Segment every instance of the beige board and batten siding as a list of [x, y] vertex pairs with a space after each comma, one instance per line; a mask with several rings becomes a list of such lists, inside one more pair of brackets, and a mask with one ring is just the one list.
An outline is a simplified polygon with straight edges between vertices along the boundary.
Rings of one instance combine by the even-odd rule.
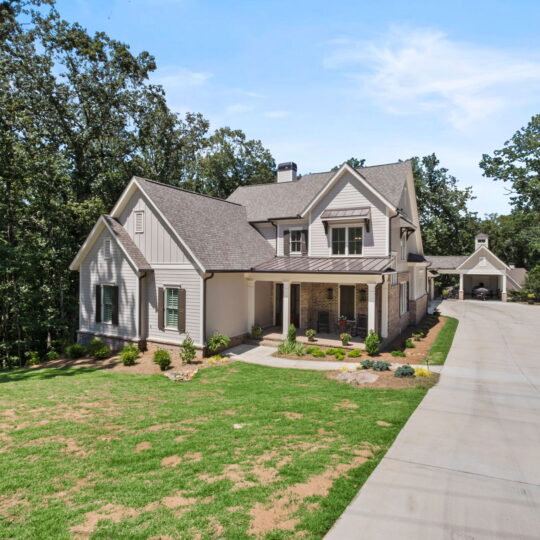
[[231, 337], [238, 336], [247, 333], [247, 284], [244, 274], [228, 273], [216, 273], [212, 278], [207, 280], [206, 287], [206, 333], [209, 337], [215, 333], [221, 333]]
[[[128, 261], [124, 253], [107, 229], [104, 229], [96, 240], [80, 266], [80, 331], [135, 340], [138, 336], [137, 326], [138, 322], [138, 275]], [[118, 316], [118, 326], [103, 322], [95, 323], [96, 296], [96, 285], [114, 285], [119, 287]], [[105, 258], [104, 249], [104, 241], [107, 237], [111, 239], [110, 258]]]
[[[140, 191], [136, 191], [129, 201], [119, 217], [119, 220], [142, 253], [151, 264], [156, 263], [177, 263], [182, 264], [191, 263], [187, 255], [177, 241], [169, 231], [168, 227], [160, 216], [156, 214], [148, 203], [145, 197]], [[144, 216], [142, 233], [137, 233], [135, 228], [136, 212], [142, 211]]]
[[[147, 279], [148, 325], [148, 337], [149, 341], [180, 344], [188, 333], [197, 346], [202, 346], [201, 324], [202, 310], [201, 304], [202, 278], [196, 270], [192, 268], [175, 269], [171, 268], [164, 269], [158, 267], [152, 272], [148, 274]], [[158, 322], [158, 292], [159, 287], [180, 287], [186, 289], [186, 334], [181, 334], [177, 329], [169, 328], [159, 329]]]
[[387, 256], [388, 219], [385, 204], [350, 174], [344, 174], [315, 207], [311, 211], [310, 239], [309, 254], [316, 257], [325, 257], [330, 255], [330, 226], [326, 235], [321, 213], [326, 209], [362, 207], [369, 207], [371, 211], [370, 231], [368, 233], [364, 227], [363, 246], [363, 256]]

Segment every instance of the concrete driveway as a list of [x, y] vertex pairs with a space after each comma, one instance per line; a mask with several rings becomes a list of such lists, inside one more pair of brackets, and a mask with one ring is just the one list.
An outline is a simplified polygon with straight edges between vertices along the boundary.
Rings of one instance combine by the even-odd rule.
[[439, 384], [430, 391], [408, 422], [385, 457], [327, 536], [330, 540], [363, 539], [406, 540], [473, 539], [540, 540], [540, 307], [508, 303], [468, 301], [446, 301], [440, 307], [443, 314], [457, 317], [460, 321], [452, 349], [445, 364]]

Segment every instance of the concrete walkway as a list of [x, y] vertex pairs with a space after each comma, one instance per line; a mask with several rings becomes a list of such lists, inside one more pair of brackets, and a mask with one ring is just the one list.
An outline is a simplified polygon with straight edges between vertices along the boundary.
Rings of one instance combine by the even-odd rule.
[[[345, 366], [352, 370], [361, 364], [357, 362], [323, 361], [303, 360], [296, 360], [273, 357], [272, 354], [276, 352], [276, 348], [265, 346], [250, 345], [244, 344], [232, 348], [227, 351], [226, 356], [235, 358], [236, 360], [248, 363], [280, 368], [288, 368], [306, 370], [331, 371], [342, 369]], [[430, 369], [435, 372], [440, 372], [442, 366], [430, 366]], [[402, 364], [393, 363], [392, 368]], [[361, 360], [368, 358], [364, 354], [360, 359]], [[412, 367], [418, 367], [416, 364]]]
[[365, 539], [374, 540], [502, 539], [507, 540], [539, 540], [540, 533], [540, 307], [508, 303], [468, 301], [445, 301], [440, 307], [441, 311], [460, 320], [455, 340], [438, 385], [429, 391], [377, 468], [327, 536], [327, 540]]

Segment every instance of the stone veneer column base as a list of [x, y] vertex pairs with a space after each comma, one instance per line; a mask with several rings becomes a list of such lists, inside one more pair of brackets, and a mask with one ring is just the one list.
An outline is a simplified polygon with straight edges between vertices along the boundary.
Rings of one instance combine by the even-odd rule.
[[464, 300], [464, 291], [459, 291], [459, 297], [458, 295], [459, 300]]
[[507, 300], [507, 294], [506, 292], [502, 292], [501, 295], [501, 301], [506, 302]]

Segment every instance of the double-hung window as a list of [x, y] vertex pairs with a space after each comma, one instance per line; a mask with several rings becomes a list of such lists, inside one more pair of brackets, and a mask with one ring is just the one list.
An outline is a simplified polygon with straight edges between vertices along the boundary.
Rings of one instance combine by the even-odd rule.
[[400, 255], [402, 260], [406, 260], [407, 258], [407, 237], [405, 232], [401, 236], [401, 246], [400, 244], [401, 251]]
[[113, 286], [107, 285], [102, 285], [102, 321], [106, 323], [112, 323], [113, 309]]
[[400, 283], [400, 290], [399, 288], [400, 296], [400, 315], [403, 315], [408, 312], [409, 308], [408, 303], [408, 292], [409, 286], [408, 282], [402, 282], [404, 283]]
[[302, 249], [302, 231], [297, 229], [298, 230], [290, 230], [290, 253], [301, 253]]
[[171, 328], [178, 328], [178, 288], [166, 288], [166, 300], [165, 319], [165, 323], [166, 327]]
[[345, 226], [343, 227], [333, 227], [331, 230], [331, 255], [362, 255], [362, 236], [363, 230], [361, 226]]

